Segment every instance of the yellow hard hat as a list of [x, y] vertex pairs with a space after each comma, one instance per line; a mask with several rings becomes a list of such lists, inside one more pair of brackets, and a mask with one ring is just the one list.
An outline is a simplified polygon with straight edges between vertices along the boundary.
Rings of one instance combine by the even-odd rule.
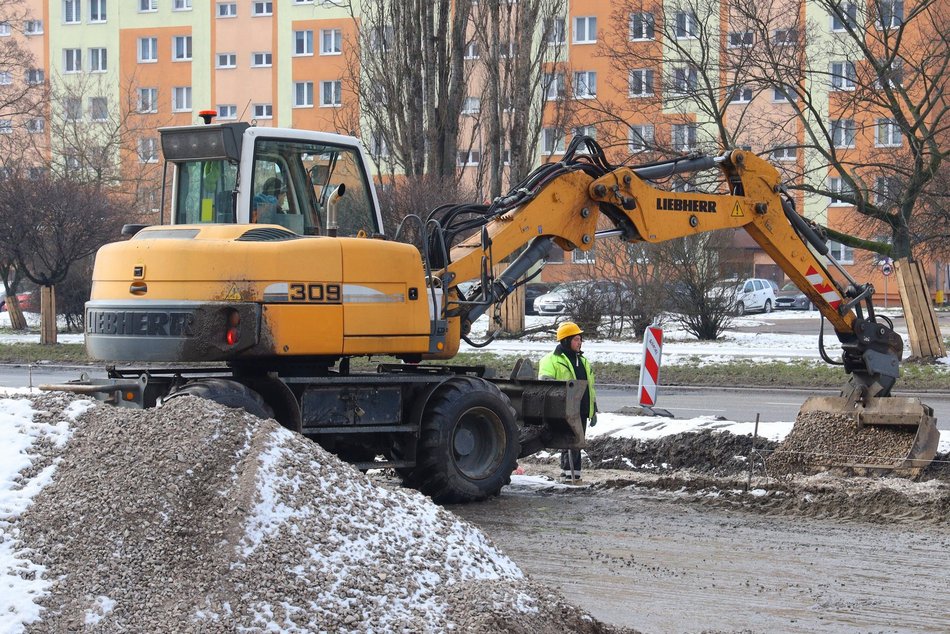
[[583, 333], [576, 323], [572, 322], [565, 322], [560, 324], [557, 330], [556, 337], [559, 342], [566, 338]]

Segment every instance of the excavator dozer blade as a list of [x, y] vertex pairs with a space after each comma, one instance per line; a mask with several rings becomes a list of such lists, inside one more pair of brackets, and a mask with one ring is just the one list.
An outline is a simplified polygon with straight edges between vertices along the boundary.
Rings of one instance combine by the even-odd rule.
[[586, 447], [585, 434], [580, 415], [580, 405], [587, 388], [587, 381], [560, 381], [513, 378], [509, 380], [491, 379], [508, 397], [516, 411], [521, 432], [520, 436], [521, 448], [519, 457], [530, 455], [542, 449], [580, 449]]
[[863, 404], [856, 404], [844, 397], [811, 397], [802, 406], [792, 430], [768, 460], [769, 467], [777, 472], [798, 470], [807, 472], [830, 471], [868, 476], [891, 475], [915, 478], [930, 464], [936, 454], [940, 436], [932, 408], [913, 397], [871, 397]]

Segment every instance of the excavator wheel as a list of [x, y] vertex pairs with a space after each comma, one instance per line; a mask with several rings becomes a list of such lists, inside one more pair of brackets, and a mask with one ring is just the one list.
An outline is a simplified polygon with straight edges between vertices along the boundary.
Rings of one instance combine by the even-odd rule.
[[249, 413], [264, 419], [273, 418], [274, 414], [272, 408], [267, 405], [259, 394], [245, 385], [236, 381], [217, 378], [207, 378], [191, 381], [166, 397], [164, 401], [184, 395], [190, 395], [204, 398], [228, 407], [243, 409]]
[[519, 431], [515, 420], [516, 414], [508, 398], [492, 383], [479, 378], [460, 376], [447, 380], [432, 395], [423, 413], [417, 466], [412, 475], [419, 489], [438, 503], [462, 503], [480, 500], [496, 494], [508, 483], [519, 453]]

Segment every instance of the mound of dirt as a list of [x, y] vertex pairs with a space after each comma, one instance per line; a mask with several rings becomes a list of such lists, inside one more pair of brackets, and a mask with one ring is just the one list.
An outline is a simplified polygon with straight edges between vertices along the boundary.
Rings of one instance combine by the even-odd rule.
[[[85, 630], [110, 632], [305, 631], [623, 632], [602, 624], [567, 602], [556, 591], [532, 582], [477, 529], [415, 492], [383, 489], [312, 442], [267, 421], [193, 397], [182, 397], [157, 410], [133, 410], [94, 405], [74, 420], [68, 443], [42, 445], [40, 463], [57, 465], [53, 478], [15, 523], [21, 549], [46, 570], [43, 577], [53, 582], [42, 600], [43, 618], [27, 628], [36, 632]], [[58, 420], [72, 397], [53, 395], [34, 399], [34, 409]]]
[[[720, 476], [741, 474], [748, 470], [748, 457], [752, 455], [753, 439], [751, 435], [736, 435], [707, 429], [696, 432], [686, 432], [648, 440], [599, 436], [589, 439], [586, 451], [593, 468], [645, 471], [657, 473], [687, 469], [704, 474]], [[758, 452], [768, 452], [774, 449], [776, 443], [757, 437], [754, 447]]]

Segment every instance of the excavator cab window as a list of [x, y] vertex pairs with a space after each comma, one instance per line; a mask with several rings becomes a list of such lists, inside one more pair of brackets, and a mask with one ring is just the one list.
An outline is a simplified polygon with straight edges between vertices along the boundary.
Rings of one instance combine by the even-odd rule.
[[230, 223], [235, 221], [234, 194], [238, 166], [225, 160], [193, 160], [179, 163], [177, 175], [177, 196], [175, 207], [175, 224], [220, 223]]
[[[335, 223], [338, 236], [373, 235], [379, 231], [369, 183], [359, 151], [355, 148], [305, 141], [295, 141], [272, 139], [259, 139], [256, 144], [252, 193], [252, 198], [274, 195], [273, 178], [280, 179], [286, 196], [271, 215], [259, 215], [256, 221], [280, 224], [298, 233], [309, 235], [324, 235]], [[254, 205], [252, 199], [252, 223]]]

